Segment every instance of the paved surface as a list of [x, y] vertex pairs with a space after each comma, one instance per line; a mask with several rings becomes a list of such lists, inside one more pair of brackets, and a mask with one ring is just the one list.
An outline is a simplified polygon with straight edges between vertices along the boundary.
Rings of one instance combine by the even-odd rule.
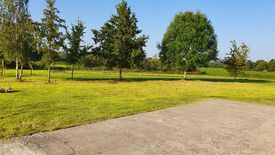
[[42, 133], [13, 140], [0, 143], [0, 155], [39, 155], [47, 154], [51, 155], [96, 154], [113, 154], [117, 155], [142, 154], [209, 154], [247, 154], [268, 155], [275, 154], [275, 107], [244, 104], [233, 102], [217, 100], [180, 107], [115, 119], [88, 125], [67, 129], [46, 133]]

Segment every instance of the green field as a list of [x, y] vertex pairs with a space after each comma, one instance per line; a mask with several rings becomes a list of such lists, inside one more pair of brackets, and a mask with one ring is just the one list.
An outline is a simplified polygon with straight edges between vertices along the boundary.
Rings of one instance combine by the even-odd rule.
[[24, 71], [25, 76], [23, 82], [15, 82], [14, 74], [14, 70], [8, 70], [5, 78], [0, 79], [0, 87], [4, 87], [12, 86], [17, 92], [9, 94], [0, 94], [0, 139], [26, 135], [44, 131], [48, 131], [80, 125], [108, 119], [144, 112], [165, 108], [188, 104], [203, 100], [214, 99], [223, 99], [244, 101], [258, 104], [275, 105], [275, 73], [246, 72], [245, 78], [235, 81], [230, 77], [221, 69], [211, 69], [201, 68], [205, 75], [189, 75], [187, 80], [181, 80], [182, 74], [153, 73], [145, 72], [125, 72], [124, 77], [128, 80], [121, 82], [116, 81], [118, 74], [116, 71], [105, 71], [77, 70], [75, 76], [75, 81], [70, 81], [70, 71], [56, 71], [52, 72], [53, 84], [46, 84], [47, 71], [35, 71], [36, 76], [29, 76], [29, 71]]
[[[247, 78], [254, 79], [266, 79], [275, 80], [275, 72], [265, 72], [249, 71], [245, 71], [244, 73], [239, 76], [243, 79]], [[201, 71], [205, 73], [205, 75], [216, 76], [229, 77], [228, 71], [227, 73], [226, 70], [219, 68], [200, 68]]]

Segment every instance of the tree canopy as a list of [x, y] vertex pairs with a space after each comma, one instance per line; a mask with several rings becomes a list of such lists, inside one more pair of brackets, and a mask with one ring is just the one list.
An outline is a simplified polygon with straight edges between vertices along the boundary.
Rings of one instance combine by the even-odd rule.
[[272, 59], [268, 64], [268, 71], [275, 71], [275, 59]]
[[269, 63], [264, 60], [258, 60], [256, 63], [255, 70], [258, 71], [267, 71], [269, 66], [268, 64]]
[[111, 19], [106, 22], [103, 27], [99, 31], [95, 30], [92, 30], [94, 34], [94, 40], [97, 45], [98, 43], [98, 50], [103, 53], [102, 55], [106, 56], [109, 65], [114, 65], [118, 67], [120, 71], [120, 80], [122, 80], [122, 68], [128, 68], [138, 66], [141, 62], [146, 56], [145, 52], [143, 49], [147, 41], [148, 37], [144, 35], [138, 36], [142, 31], [138, 29], [137, 24], [138, 21], [134, 13], [133, 13], [125, 0], [116, 6], [117, 13], [111, 17]]
[[[11, 60], [16, 60], [16, 79], [21, 79], [22, 75], [23, 65], [27, 62], [27, 58], [32, 51], [33, 39], [33, 32], [32, 21], [31, 16], [29, 12], [28, 7], [29, 0], [1, 0], [0, 11], [1, 24], [0, 29], [0, 48], [4, 53], [5, 57]], [[19, 76], [18, 68], [20, 62], [21, 66], [21, 73]]]
[[237, 41], [232, 41], [232, 47], [230, 48], [230, 52], [229, 52], [227, 57], [224, 60], [225, 68], [234, 78], [235, 79], [245, 70], [246, 70], [248, 58], [248, 54], [250, 51], [249, 47], [245, 44], [243, 42], [241, 46], [238, 46], [236, 42]]
[[191, 70], [195, 68], [199, 65], [205, 64], [212, 60], [215, 60], [217, 57], [217, 38], [212, 25], [210, 21], [203, 13], [199, 12], [192, 12], [188, 11], [184, 13], [182, 11], [176, 15], [164, 35], [162, 42], [159, 47], [160, 48], [160, 52], [159, 56], [162, 62], [172, 68], [179, 69], [186, 71], [187, 70]]
[[74, 66], [80, 59], [80, 58], [86, 54], [89, 48], [82, 44], [85, 43], [83, 39], [85, 32], [84, 32], [86, 27], [85, 27], [83, 22], [81, 20], [77, 20], [76, 24], [71, 26], [71, 31], [70, 33], [67, 29], [66, 32], [66, 38], [68, 42], [68, 46], [64, 45], [64, 49], [66, 58], [66, 62], [72, 65], [72, 79], [73, 81]]
[[57, 55], [57, 53], [60, 49], [63, 43], [63, 35], [61, 31], [60, 30], [61, 28], [65, 28], [65, 21], [58, 16], [59, 12], [55, 6], [55, 0], [46, 0], [47, 4], [47, 8], [43, 10], [44, 16], [44, 18], [42, 18], [42, 23], [41, 21], [39, 29], [40, 35], [39, 34], [40, 43], [39, 41], [40, 51], [44, 52], [43, 53], [43, 56], [42, 61], [47, 64], [48, 68], [48, 82], [50, 82], [50, 71], [51, 63], [53, 63], [54, 59]]

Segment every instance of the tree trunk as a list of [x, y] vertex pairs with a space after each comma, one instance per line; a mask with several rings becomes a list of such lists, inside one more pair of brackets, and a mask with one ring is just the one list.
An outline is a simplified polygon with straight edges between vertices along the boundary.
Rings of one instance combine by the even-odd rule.
[[30, 61], [29, 62], [30, 72], [31, 76], [34, 75], [33, 68], [33, 67]]
[[184, 80], [186, 80], [187, 72], [187, 70], [184, 70]]
[[236, 80], [238, 75], [236, 68], [233, 75], [234, 79], [235, 80]]
[[51, 67], [49, 62], [48, 67], [48, 83], [51, 83]]
[[16, 80], [20, 79], [19, 78], [19, 61], [17, 57], [16, 59]]
[[5, 74], [4, 73], [5, 66], [4, 65], [4, 59], [2, 59], [1, 62], [1, 75], [3, 78]]
[[119, 69], [119, 80], [122, 81], [123, 80], [122, 73], [122, 68], [120, 64]]
[[20, 72], [19, 79], [22, 80], [23, 72], [23, 64], [21, 62], [21, 67]]
[[72, 64], [72, 68], [71, 79], [73, 82], [74, 78], [74, 64]]

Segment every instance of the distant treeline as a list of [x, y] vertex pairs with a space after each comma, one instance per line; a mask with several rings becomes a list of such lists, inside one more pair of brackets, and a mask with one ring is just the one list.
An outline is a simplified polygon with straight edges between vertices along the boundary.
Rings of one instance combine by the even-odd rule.
[[[246, 64], [246, 70], [249, 71], [271, 71], [269, 72], [275, 71], [275, 59], [270, 60], [269, 62], [264, 60], [260, 60], [254, 61], [248, 60]], [[206, 67], [217, 68], [224, 68], [224, 65], [222, 61], [213, 61], [209, 63]]]

